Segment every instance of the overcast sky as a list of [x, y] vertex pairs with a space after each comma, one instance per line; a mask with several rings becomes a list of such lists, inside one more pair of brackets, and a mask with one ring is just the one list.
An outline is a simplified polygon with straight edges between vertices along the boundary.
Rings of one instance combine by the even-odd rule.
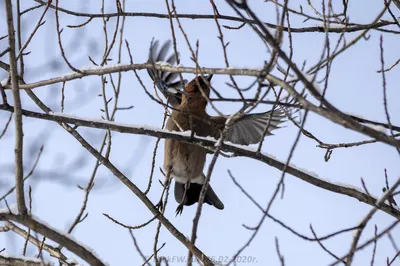
[[[24, 155], [25, 173], [31, 168], [41, 145], [45, 147], [36, 172], [26, 184], [32, 186], [33, 214], [60, 230], [66, 230], [80, 210], [84, 194], [76, 185], [86, 186], [93, 170], [95, 159], [74, 139], [56, 123], [24, 118], [25, 148]], [[267, 165], [248, 158], [231, 158], [219, 157], [210, 182], [226, 207], [222, 211], [208, 205], [203, 207], [196, 244], [208, 256], [232, 257], [254, 233], [242, 226], [255, 226], [263, 215], [233, 183], [228, 174], [228, 168], [239, 182], [265, 208], [281, 176], [281, 172]], [[150, 219], [152, 214], [131, 191], [124, 186], [104, 167], [100, 167], [95, 186], [88, 203], [89, 217], [72, 232], [74, 237], [94, 250], [105, 261], [112, 265], [139, 265], [142, 261], [127, 230], [115, 224], [102, 215], [106, 213], [126, 224], [138, 225]], [[324, 159], [325, 150], [317, 147], [315, 141], [302, 136], [293, 156], [292, 163], [333, 182], [362, 188], [360, 178], [364, 179], [370, 193], [379, 197], [384, 184], [384, 168], [388, 173], [389, 183], [393, 184], [400, 175], [399, 156], [394, 148], [384, 144], [374, 144], [334, 150], [328, 163]], [[368, 40], [362, 40], [335, 60], [330, 77], [327, 99], [343, 112], [355, 114], [374, 120], [386, 122], [383, 104], [382, 76], [375, 71], [380, 70], [379, 31], [370, 31]], [[298, 232], [311, 237], [310, 223], [319, 237], [355, 225], [373, 208], [350, 197], [323, 190], [288, 174], [285, 178], [285, 195], [273, 204], [271, 214]], [[286, 265], [327, 265], [335, 260], [315, 242], [304, 241], [267, 218], [259, 233], [242, 255], [251, 257], [260, 265], [280, 265], [275, 246], [275, 236], [279, 239], [280, 249], [285, 258]], [[25, 57], [25, 81], [32, 82], [71, 73], [61, 56], [58, 48], [54, 10], [50, 10], [45, 18], [46, 24], [41, 27], [28, 48], [31, 53]], [[152, 156], [156, 138], [136, 135], [114, 133], [110, 160], [142, 190], [146, 189], [150, 172]], [[63, 43], [71, 63], [78, 68], [92, 66], [88, 56], [99, 62], [104, 51], [103, 20], [94, 18], [86, 27], [75, 29], [65, 27], [82, 23], [87, 20], [60, 13]], [[163, 107], [149, 99], [132, 72], [123, 73], [120, 107], [134, 105], [133, 109], [117, 112], [116, 122], [162, 127]], [[227, 50], [231, 66], [237, 67], [260, 68], [269, 57], [264, 44], [248, 25], [238, 30], [223, 29], [225, 41], [230, 43]], [[131, 47], [134, 63], [144, 63], [147, 59], [151, 39], [166, 40], [171, 39], [169, 19], [127, 17], [124, 34]], [[100, 119], [102, 104], [100, 77], [90, 77], [67, 83], [65, 89], [65, 114]], [[226, 67], [215, 21], [180, 19], [192, 45], [198, 40], [200, 45], [199, 62], [203, 67]], [[365, 136], [343, 128], [317, 115], [309, 113], [305, 128], [326, 143], [337, 143], [367, 140]], [[317, 63], [321, 55], [325, 37], [323, 33], [293, 33], [294, 61], [300, 67], [305, 60], [308, 67]], [[288, 122], [287, 127], [274, 131], [275, 135], [265, 138], [263, 151], [285, 162], [299, 130]], [[0, 141], [0, 197], [13, 185], [13, 168], [14, 128], [12, 126]], [[371, 23], [382, 8], [382, 1], [349, 1], [350, 22]], [[386, 74], [389, 112], [393, 124], [400, 125], [399, 84], [399, 66]], [[175, 217], [176, 201], [170, 196], [165, 216], [185, 235], [190, 237], [197, 204], [185, 208], [181, 217]], [[162, 227], [158, 245], [166, 243], [158, 255], [164, 256], [187, 256], [186, 248]], [[146, 257], [152, 254], [157, 221], [133, 232]], [[34, 89], [38, 96], [55, 111], [60, 111], [61, 84]], [[127, 1], [126, 11], [141, 12], [167, 13], [165, 1]], [[176, 1], [178, 13], [213, 14], [209, 1]], [[158, 169], [162, 166], [164, 144], [161, 140], [156, 159], [153, 186], [148, 196], [156, 205], [162, 189], [158, 181], [164, 178]], [[0, 251], [4, 246], [8, 254], [21, 255], [24, 240], [13, 233], [0, 233]], [[397, 35], [384, 34], [385, 65], [390, 66], [400, 57]], [[375, 225], [381, 230], [393, 222], [395, 218], [379, 211], [364, 230], [360, 243], [372, 237]], [[90, 13], [100, 13], [101, 1], [71, 1], [60, 1], [60, 6], [71, 10]], [[340, 257], [349, 251], [353, 234], [345, 233], [323, 243]], [[263, 1], [251, 1], [251, 6], [263, 21], [276, 23], [275, 6]], [[383, 237], [379, 242], [376, 254], [376, 265], [384, 265], [388, 255], [391, 259], [396, 253], [387, 237]], [[215, 75], [211, 84], [227, 97], [237, 97], [237, 93], [225, 83], [229, 81], [228, 76]], [[43, 11], [42, 7], [23, 17], [23, 39], [27, 38]], [[178, 46], [183, 66], [194, 66], [190, 53], [182, 35], [176, 26]], [[98, 148], [104, 135], [102, 130], [79, 128], [79, 132], [93, 145]], [[354, 265], [369, 265], [372, 254], [372, 245], [355, 255]], [[214, 103], [226, 114], [238, 111], [240, 105], [229, 103]], [[291, 27], [316, 26], [316, 22], [301, 23], [305, 19], [291, 15]], [[216, 1], [220, 14], [235, 15], [234, 11], [223, 1]], [[6, 34], [4, 6], [0, 5], [0, 37]], [[34, 103], [24, 94], [22, 108], [39, 111]], [[138, 73], [152, 93], [152, 83], [145, 70]], [[244, 87], [252, 82], [253, 78], [237, 77], [238, 84]], [[0, 112], [0, 130], [9, 117], [8, 112]], [[115, 12], [115, 1], [106, 1], [106, 12]], [[112, 18], [107, 25], [111, 37], [114, 31], [116, 19]], [[33, 1], [23, 0], [22, 9], [35, 5]], [[128, 53], [123, 49], [122, 63], [129, 63]], [[303, 11], [309, 14], [314, 14], [304, 0]], [[394, 229], [393, 235], [400, 246], [399, 229]], [[222, 25], [239, 26], [237, 22], [219, 21]], [[1, 52], [7, 47], [7, 38], [0, 41]], [[29, 247], [28, 255], [37, 255], [37, 248]], [[112, 64], [116, 64], [117, 56], [116, 50], [111, 54]], [[270, 107], [264, 104], [254, 111], [267, 111]], [[339, 34], [331, 34], [331, 42], [334, 46]], [[298, 1], [290, 1], [292, 8], [299, 10]], [[346, 34], [348, 42], [360, 33]], [[7, 198], [9, 203], [15, 203], [15, 194]], [[0, 71], [0, 80], [7, 78], [7, 73]], [[288, 52], [288, 39], [285, 33], [284, 46]], [[193, 74], [183, 74], [189, 80], [193, 78]], [[393, 6], [393, 10], [398, 17], [400, 11]], [[312, 1], [320, 11], [319, 1]], [[209, 114], [216, 113], [208, 107]], [[247, 92], [249, 98], [255, 92]], [[6, 206], [0, 202], [0, 209]]]

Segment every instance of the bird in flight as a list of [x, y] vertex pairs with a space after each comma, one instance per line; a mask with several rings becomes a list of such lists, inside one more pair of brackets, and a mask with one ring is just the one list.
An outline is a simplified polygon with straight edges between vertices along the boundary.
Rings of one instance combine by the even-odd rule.
[[[210, 92], [210, 85], [213, 75], [203, 76], [198, 76], [189, 82], [181, 78], [178, 73], [167, 72], [150, 68], [148, 73], [158, 89], [165, 97], [168, 104], [174, 107], [165, 127], [171, 131], [192, 131], [198, 136], [219, 138], [229, 116], [211, 116], [207, 114], [206, 109]], [[205, 180], [203, 170], [208, 150], [199, 146], [172, 139], [165, 139], [164, 160], [164, 169], [175, 180], [174, 193], [175, 199], [179, 204], [176, 210], [177, 215], [182, 213], [184, 205], [189, 206], [198, 202], [201, 190]], [[281, 106], [263, 113], [249, 114], [241, 114], [230, 126], [223, 140], [237, 144], [246, 145], [258, 143], [265, 136], [272, 135], [271, 131], [278, 128], [285, 121], [286, 115], [285, 111]], [[171, 65], [175, 64], [179, 55], [173, 54], [167, 57], [171, 44], [170, 40], [160, 46], [158, 41], [151, 42], [148, 63], [166, 62]], [[203, 201], [221, 210], [224, 209], [224, 205], [209, 184]], [[286, 112], [291, 111], [287, 108]]]

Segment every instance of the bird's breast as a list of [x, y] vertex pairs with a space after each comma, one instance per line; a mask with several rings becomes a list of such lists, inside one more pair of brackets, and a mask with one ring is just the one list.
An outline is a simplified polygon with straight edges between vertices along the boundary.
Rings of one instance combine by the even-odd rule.
[[167, 139], [165, 142], [164, 167], [166, 173], [170, 167], [172, 172], [171, 174], [175, 180], [180, 183], [185, 183], [189, 181], [199, 183], [203, 183], [201, 178], [205, 162], [206, 156], [206, 150], [198, 146], [189, 144], [175, 140]]

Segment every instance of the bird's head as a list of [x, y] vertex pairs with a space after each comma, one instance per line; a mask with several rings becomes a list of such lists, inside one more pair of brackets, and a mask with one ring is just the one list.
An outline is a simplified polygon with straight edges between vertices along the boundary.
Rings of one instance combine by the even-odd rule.
[[190, 102], [196, 102], [201, 105], [207, 105], [207, 100], [203, 97], [205, 96], [208, 98], [210, 94], [210, 87], [209, 85], [213, 76], [211, 73], [210, 75], [202, 77], [203, 76], [199, 76], [195, 78], [191, 81], [185, 86], [185, 92], [183, 95], [184, 99], [183, 100], [189, 103]]

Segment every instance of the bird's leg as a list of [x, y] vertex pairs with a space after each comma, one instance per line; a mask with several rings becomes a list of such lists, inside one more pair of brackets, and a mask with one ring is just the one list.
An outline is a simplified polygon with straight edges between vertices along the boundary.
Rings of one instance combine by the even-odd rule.
[[[164, 188], [161, 196], [159, 202], [154, 206], [161, 212], [162, 212], [164, 208], [163, 199], [165, 191], [167, 187], [167, 181], [166, 179], [164, 184], [162, 184]], [[161, 184], [161, 181], [160, 182]]]
[[159, 201], [155, 206], [161, 213], [163, 210], [163, 206], [164, 208], [163, 203], [163, 198], [161, 197]]
[[172, 167], [168, 167], [168, 171], [166, 176], [160, 167], [160, 169], [162, 173], [163, 173], [165, 177], [164, 183], [163, 185], [159, 179], [159, 181], [161, 185], [162, 185], [164, 189], [163, 188], [162, 194], [159, 201], [155, 206], [161, 213], [164, 209], [163, 199], [165, 192], [169, 187], [170, 183], [170, 178], [172, 170]]
[[183, 196], [181, 201], [178, 206], [176, 210], [176, 217], [178, 214], [181, 215], [183, 211], [184, 204], [186, 200], [187, 191], [189, 190], [190, 186], [190, 180], [187, 180], [189, 181], [185, 184], [184, 188], [185, 187]]

